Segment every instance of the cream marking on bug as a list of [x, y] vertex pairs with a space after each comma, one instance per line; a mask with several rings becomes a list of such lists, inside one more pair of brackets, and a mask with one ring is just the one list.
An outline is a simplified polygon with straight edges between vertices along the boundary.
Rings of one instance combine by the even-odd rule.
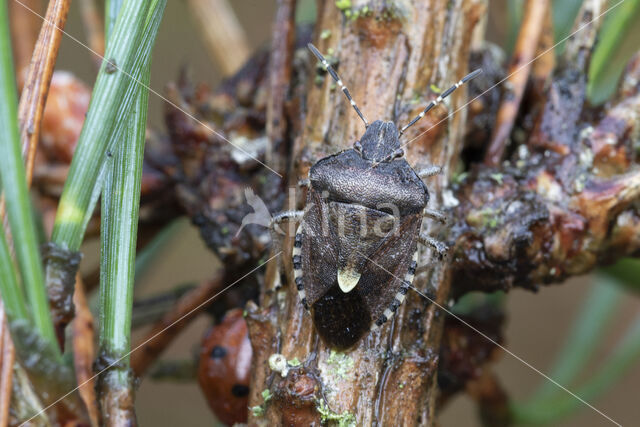
[[[131, 74], [112, 62], [108, 61], [114, 68], [115, 71], [119, 71], [136, 83], [164, 101], [165, 102], [208, 130], [237, 149], [281, 178], [283, 178], [282, 175], [258, 159], [238, 145], [233, 143], [223, 135], [215, 130], [206, 123], [200, 120], [184, 109], [144, 83], [137, 79]], [[83, 43], [78, 39], [61, 28], [37, 12], [30, 8], [19, 0], [13, 0], [21, 6], [74, 41], [88, 50], [102, 60], [105, 61], [105, 57], [100, 54]]]
[[[421, 296], [426, 299], [440, 309], [453, 317], [483, 337], [493, 344], [501, 349], [537, 373], [587, 406], [612, 423], [618, 426], [623, 426], [617, 422], [607, 415], [567, 388], [550, 377], [502, 345], [497, 342], [481, 331], [473, 326], [462, 318], [441, 305], [436, 301], [423, 293], [412, 285], [408, 286]], [[363, 256], [376, 266], [397, 279], [399, 278], [379, 264], [364, 255]]]
[[282, 251], [280, 251], [238, 279], [185, 314], [131, 350], [123, 356], [110, 364], [71, 390], [49, 405], [44, 408], [22, 423], [20, 427], [26, 426], [34, 419], [58, 403], [77, 390], [90, 382], [107, 370], [119, 363], [169, 329], [209, 303], [235, 285], [261, 268], [269, 262], [282, 254]]
[[343, 269], [339, 269], [337, 274], [337, 278], [338, 284], [343, 293], [348, 293], [355, 288], [359, 281], [361, 274], [353, 268], [348, 266]]

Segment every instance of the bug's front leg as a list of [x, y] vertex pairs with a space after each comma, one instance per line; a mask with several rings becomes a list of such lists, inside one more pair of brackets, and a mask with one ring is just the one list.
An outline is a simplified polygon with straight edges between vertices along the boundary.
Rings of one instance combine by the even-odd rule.
[[272, 217], [271, 222], [271, 227], [272, 227], [286, 221], [291, 220], [298, 220], [303, 217], [304, 211], [300, 210], [294, 210], [290, 211], [284, 211]]
[[278, 226], [282, 223], [288, 221], [297, 221], [302, 219], [304, 211], [284, 211], [272, 217], [269, 225], [272, 241], [277, 247], [282, 247], [282, 243], [283, 237], [287, 234]]
[[446, 256], [449, 248], [443, 243], [423, 233], [419, 236], [418, 241], [422, 244], [431, 248], [435, 250], [438, 254], [441, 259]]
[[420, 170], [417, 174], [422, 179], [423, 179], [437, 175], [442, 173], [442, 169], [440, 166], [436, 166], [432, 165]]
[[284, 211], [272, 217], [269, 226], [273, 242], [279, 246], [281, 246], [283, 237], [286, 233], [281, 230], [279, 226], [282, 223], [288, 221], [297, 221], [301, 220], [305, 212], [301, 210], [293, 210], [291, 211]]
[[441, 211], [425, 208], [423, 212], [423, 216], [436, 220], [444, 224], [448, 223], [448, 219], [446, 215]]

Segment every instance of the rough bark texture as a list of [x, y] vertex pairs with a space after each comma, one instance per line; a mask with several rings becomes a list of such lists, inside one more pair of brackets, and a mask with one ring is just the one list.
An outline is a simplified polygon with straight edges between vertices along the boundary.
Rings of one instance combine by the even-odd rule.
[[[336, 354], [318, 340], [310, 319], [300, 304], [292, 281], [291, 262], [285, 245], [283, 260], [288, 284], [275, 290], [275, 271], [269, 269], [260, 308], [251, 307], [248, 320], [254, 351], [254, 367], [250, 406], [262, 405], [262, 390], [270, 389], [274, 397], [266, 406], [264, 415], [249, 417], [250, 424], [284, 425], [321, 423], [321, 411], [326, 418], [340, 414], [346, 419], [352, 414], [357, 425], [369, 425], [383, 420], [388, 425], [430, 425], [435, 421], [436, 371], [443, 316], [429, 302], [416, 293], [410, 293], [394, 319], [379, 331], [370, 334], [347, 354]], [[446, 1], [427, 1], [375, 2], [354, 1], [349, 9], [341, 10], [332, 2], [319, 2], [315, 42], [320, 50], [329, 53], [354, 97], [367, 117], [405, 123], [418, 113], [434, 94], [429, 86], [447, 87], [467, 73], [471, 30], [485, 11], [485, 2], [472, 0]], [[327, 75], [314, 73], [319, 78], [311, 79], [300, 102], [307, 107], [301, 133], [295, 138], [290, 183], [306, 177], [310, 166], [321, 158], [349, 147], [364, 131], [362, 123]], [[465, 115], [464, 111], [440, 123], [406, 148], [408, 161], [416, 167], [436, 164], [444, 166], [445, 175], [430, 182], [436, 208], [439, 204], [439, 194], [454, 169], [461, 150]], [[443, 305], [449, 294], [450, 276], [445, 264], [435, 264], [427, 251], [420, 253], [421, 265], [430, 267], [419, 272], [413, 285], [422, 290], [429, 289]], [[413, 139], [464, 104], [465, 94], [464, 90], [455, 93], [447, 107], [442, 106], [407, 132], [404, 143]], [[281, 353], [288, 361], [296, 358], [303, 364], [284, 375], [273, 371], [268, 361], [274, 353]], [[318, 70], [309, 57], [308, 69]]]
[[117, 377], [130, 375], [128, 371], [118, 366], [109, 367], [106, 372], [100, 374], [97, 378], [96, 385], [100, 415], [101, 416], [100, 425], [107, 426], [113, 426], [134, 427], [138, 425], [134, 407], [134, 395], [132, 385], [127, 386]]
[[[213, 93], [182, 81], [170, 89], [169, 97], [215, 129], [215, 133], [169, 108], [167, 118], [171, 141], [167, 151], [149, 157], [175, 183], [178, 202], [191, 217], [208, 245], [221, 259], [227, 271], [248, 272], [266, 258], [270, 239], [264, 227], [248, 225], [240, 230], [244, 216], [253, 212], [245, 201], [258, 194], [272, 213], [282, 209], [287, 201], [284, 181], [233, 146], [238, 145], [287, 175], [290, 188], [307, 176], [310, 166], [321, 158], [351, 146], [365, 129], [336, 86], [303, 46], [310, 38], [335, 66], [367, 118], [408, 122], [442, 88], [456, 81], [468, 71], [481, 66], [485, 73], [450, 99], [412, 127], [403, 139], [409, 163], [417, 168], [431, 164], [442, 165], [446, 174], [430, 181], [431, 207], [447, 209], [451, 225], [438, 229], [429, 221], [424, 230], [448, 242], [452, 249], [447, 263], [434, 262], [428, 252], [420, 253], [420, 265], [414, 285], [446, 308], [445, 301], [472, 291], [508, 290], [515, 286], [533, 289], [640, 251], [640, 178], [637, 141], [640, 134], [640, 56], [630, 63], [616, 97], [604, 107], [591, 107], [586, 100], [586, 73], [600, 21], [588, 25], [568, 41], [564, 54], [555, 61], [551, 52], [533, 65], [516, 116], [509, 116], [509, 138], [501, 138], [501, 160], [491, 167], [481, 163], [493, 133], [500, 99], [510, 95], [501, 86], [484, 93], [506, 77], [498, 49], [474, 40], [477, 51], [469, 52], [474, 25], [485, 16], [486, 4], [483, 0], [354, 1], [347, 7], [338, 7], [335, 1], [320, 1], [313, 38], [298, 27], [295, 47], [289, 43], [292, 2], [282, 1], [273, 52], [256, 54], [245, 67]], [[318, 339], [309, 316], [302, 310], [292, 281], [291, 236], [271, 251], [281, 254], [256, 281], [260, 284], [259, 304], [247, 303], [247, 322], [254, 352], [249, 425], [309, 425], [331, 420], [367, 425], [434, 425], [436, 408], [456, 392], [464, 389], [478, 400], [484, 418], [508, 424], [508, 399], [489, 370], [497, 348], [454, 322], [443, 332], [445, 312], [412, 291], [396, 316], [379, 331], [369, 334], [351, 351], [335, 354]], [[604, 0], [585, 1], [573, 28], [579, 29], [603, 11]], [[485, 319], [481, 316], [468, 322], [500, 342], [503, 318]], [[547, 13], [537, 53], [549, 48], [550, 17]], [[229, 309], [257, 296], [240, 292], [221, 306]], [[287, 209], [302, 208], [304, 193], [290, 193]]]
[[[637, 203], [640, 198], [640, 172], [637, 166], [637, 144], [640, 128], [637, 113], [640, 103], [640, 63], [637, 56], [628, 66], [618, 93], [612, 102], [599, 109], [591, 108], [586, 101], [586, 74], [599, 20], [570, 40], [540, 105], [529, 106], [522, 121], [530, 124], [525, 137], [510, 158], [499, 167], [478, 167], [453, 187], [456, 196], [449, 201], [457, 220], [449, 238], [455, 243], [453, 266], [456, 296], [472, 290], [492, 291], [516, 286], [534, 289], [541, 284], [558, 283], [570, 276], [586, 273], [598, 265], [612, 262], [623, 256], [637, 254], [640, 249], [640, 220]], [[603, 1], [585, 2], [576, 22], [576, 29], [588, 22], [601, 11]]]

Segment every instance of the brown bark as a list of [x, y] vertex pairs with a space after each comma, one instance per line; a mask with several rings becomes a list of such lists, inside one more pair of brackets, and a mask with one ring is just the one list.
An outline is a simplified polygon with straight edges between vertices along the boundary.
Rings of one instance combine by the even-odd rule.
[[292, 64], [295, 36], [295, 20], [296, 0], [279, 0], [278, 9], [274, 25], [273, 37], [269, 62], [269, 98], [267, 102], [266, 133], [270, 140], [269, 149], [266, 154], [267, 164], [281, 174], [286, 173], [287, 161], [287, 145], [285, 140], [287, 128], [285, 102], [288, 96], [292, 73]]
[[124, 373], [117, 367], [109, 367], [107, 371], [97, 377], [96, 385], [101, 421], [100, 425], [109, 426], [117, 426], [134, 427], [138, 425], [134, 407], [134, 402], [135, 398], [133, 388], [133, 379], [129, 378], [130, 384], [123, 386], [123, 380], [117, 377], [121, 375], [129, 375], [125, 368]]
[[[432, 351], [439, 346], [443, 316], [437, 315], [435, 307], [416, 293], [410, 293], [395, 318], [379, 331], [372, 333], [346, 354], [338, 356], [317, 339], [310, 318], [300, 305], [292, 279], [290, 258], [283, 254], [288, 285], [277, 292], [273, 287], [275, 271], [269, 270], [260, 308], [250, 307], [248, 321], [254, 352], [254, 366], [250, 406], [262, 405], [261, 392], [269, 387], [274, 397], [263, 416], [250, 416], [249, 424], [321, 423], [320, 409], [345, 416], [352, 414], [357, 425], [368, 425], [381, 420], [390, 425], [433, 425], [435, 418], [437, 352]], [[409, 1], [397, 3], [353, 1], [350, 9], [340, 11], [333, 2], [319, 2], [315, 42], [322, 52], [333, 50], [332, 56], [339, 61], [339, 73], [367, 117], [405, 123], [418, 113], [433, 95], [429, 90], [430, 84], [445, 88], [466, 74], [472, 28], [485, 11], [484, 1], [462, 0], [452, 2], [432, 0], [427, 2]], [[303, 130], [294, 141], [293, 162], [296, 166], [290, 177], [291, 184], [307, 176], [309, 167], [320, 158], [348, 147], [363, 133], [362, 123], [326, 76], [319, 84], [309, 84], [305, 95], [306, 113]], [[416, 167], [432, 164], [442, 165], [446, 175], [431, 182], [432, 194], [438, 195], [454, 169], [462, 146], [464, 111], [424, 135], [420, 134], [463, 104], [465, 91], [454, 93], [449, 108], [442, 106], [407, 132], [406, 142], [420, 135], [407, 148], [407, 159]], [[451, 278], [445, 263], [417, 274], [414, 284], [419, 290], [434, 289], [437, 301], [443, 303], [448, 297]], [[269, 367], [268, 358], [275, 353], [280, 353], [288, 360], [296, 358], [302, 362], [301, 366], [290, 370], [284, 378]], [[421, 265], [432, 263], [426, 250], [420, 254]], [[315, 62], [311, 61], [309, 69], [315, 70]], [[331, 35], [321, 39], [320, 32]], [[436, 195], [434, 206], [440, 204]], [[410, 102], [418, 96], [419, 102]]]
[[467, 392], [477, 402], [479, 415], [483, 425], [493, 427], [502, 427], [512, 425], [512, 417], [508, 397], [494, 373], [489, 370], [484, 370], [479, 377], [467, 385]]

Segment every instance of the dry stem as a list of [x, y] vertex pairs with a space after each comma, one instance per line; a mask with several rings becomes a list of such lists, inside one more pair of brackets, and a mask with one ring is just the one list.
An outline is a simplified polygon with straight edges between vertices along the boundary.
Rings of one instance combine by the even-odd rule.
[[[10, 12], [12, 45], [18, 86], [22, 86], [32, 58], [32, 54], [37, 40], [40, 27], [42, 23], [41, 19], [22, 5], [15, 1], [10, 1], [8, 4]], [[24, 5], [41, 14], [43, 4], [41, 0], [20, 0]]]
[[60, 29], [64, 29], [71, 0], [55, 0], [50, 2], [33, 55], [30, 68], [22, 92], [18, 109], [18, 115], [23, 153], [26, 158], [26, 164], [27, 184], [31, 185], [35, 157], [40, 133], [40, 126], [50, 84], [62, 36]]
[[289, 92], [292, 73], [292, 63], [295, 33], [295, 0], [279, 0], [274, 27], [269, 64], [269, 98], [267, 102], [267, 115], [266, 132], [270, 140], [269, 151], [267, 151], [267, 164], [282, 174], [286, 173], [287, 161], [287, 147], [285, 139], [287, 128], [285, 105]]
[[224, 75], [230, 75], [239, 69], [249, 57], [250, 50], [247, 38], [233, 10], [227, 0], [189, 0], [188, 2], [194, 18], [199, 25], [211, 57], [220, 67]]
[[173, 340], [206, 306], [205, 302], [218, 292], [224, 283], [224, 274], [218, 273], [216, 277], [192, 290], [181, 298], [172, 311], [168, 312], [151, 330], [141, 341], [142, 345], [136, 345], [131, 356], [130, 364], [133, 372], [137, 377], [143, 376], [146, 372]]
[[105, 48], [105, 36], [103, 19], [97, 9], [95, 0], [80, 0], [80, 6], [85, 32], [87, 34], [88, 44], [92, 51], [101, 56], [93, 55], [91, 56], [98, 68], [101, 64], [102, 60], [101, 58], [104, 54]]
[[511, 62], [508, 69], [508, 79], [504, 84], [506, 89], [498, 113], [494, 130], [485, 158], [485, 164], [493, 166], [498, 165], [503, 158], [516, 117], [518, 113], [526, 85], [528, 81], [531, 68], [531, 62], [534, 58], [550, 5], [550, 0], [527, 0], [524, 17], [516, 43]]

